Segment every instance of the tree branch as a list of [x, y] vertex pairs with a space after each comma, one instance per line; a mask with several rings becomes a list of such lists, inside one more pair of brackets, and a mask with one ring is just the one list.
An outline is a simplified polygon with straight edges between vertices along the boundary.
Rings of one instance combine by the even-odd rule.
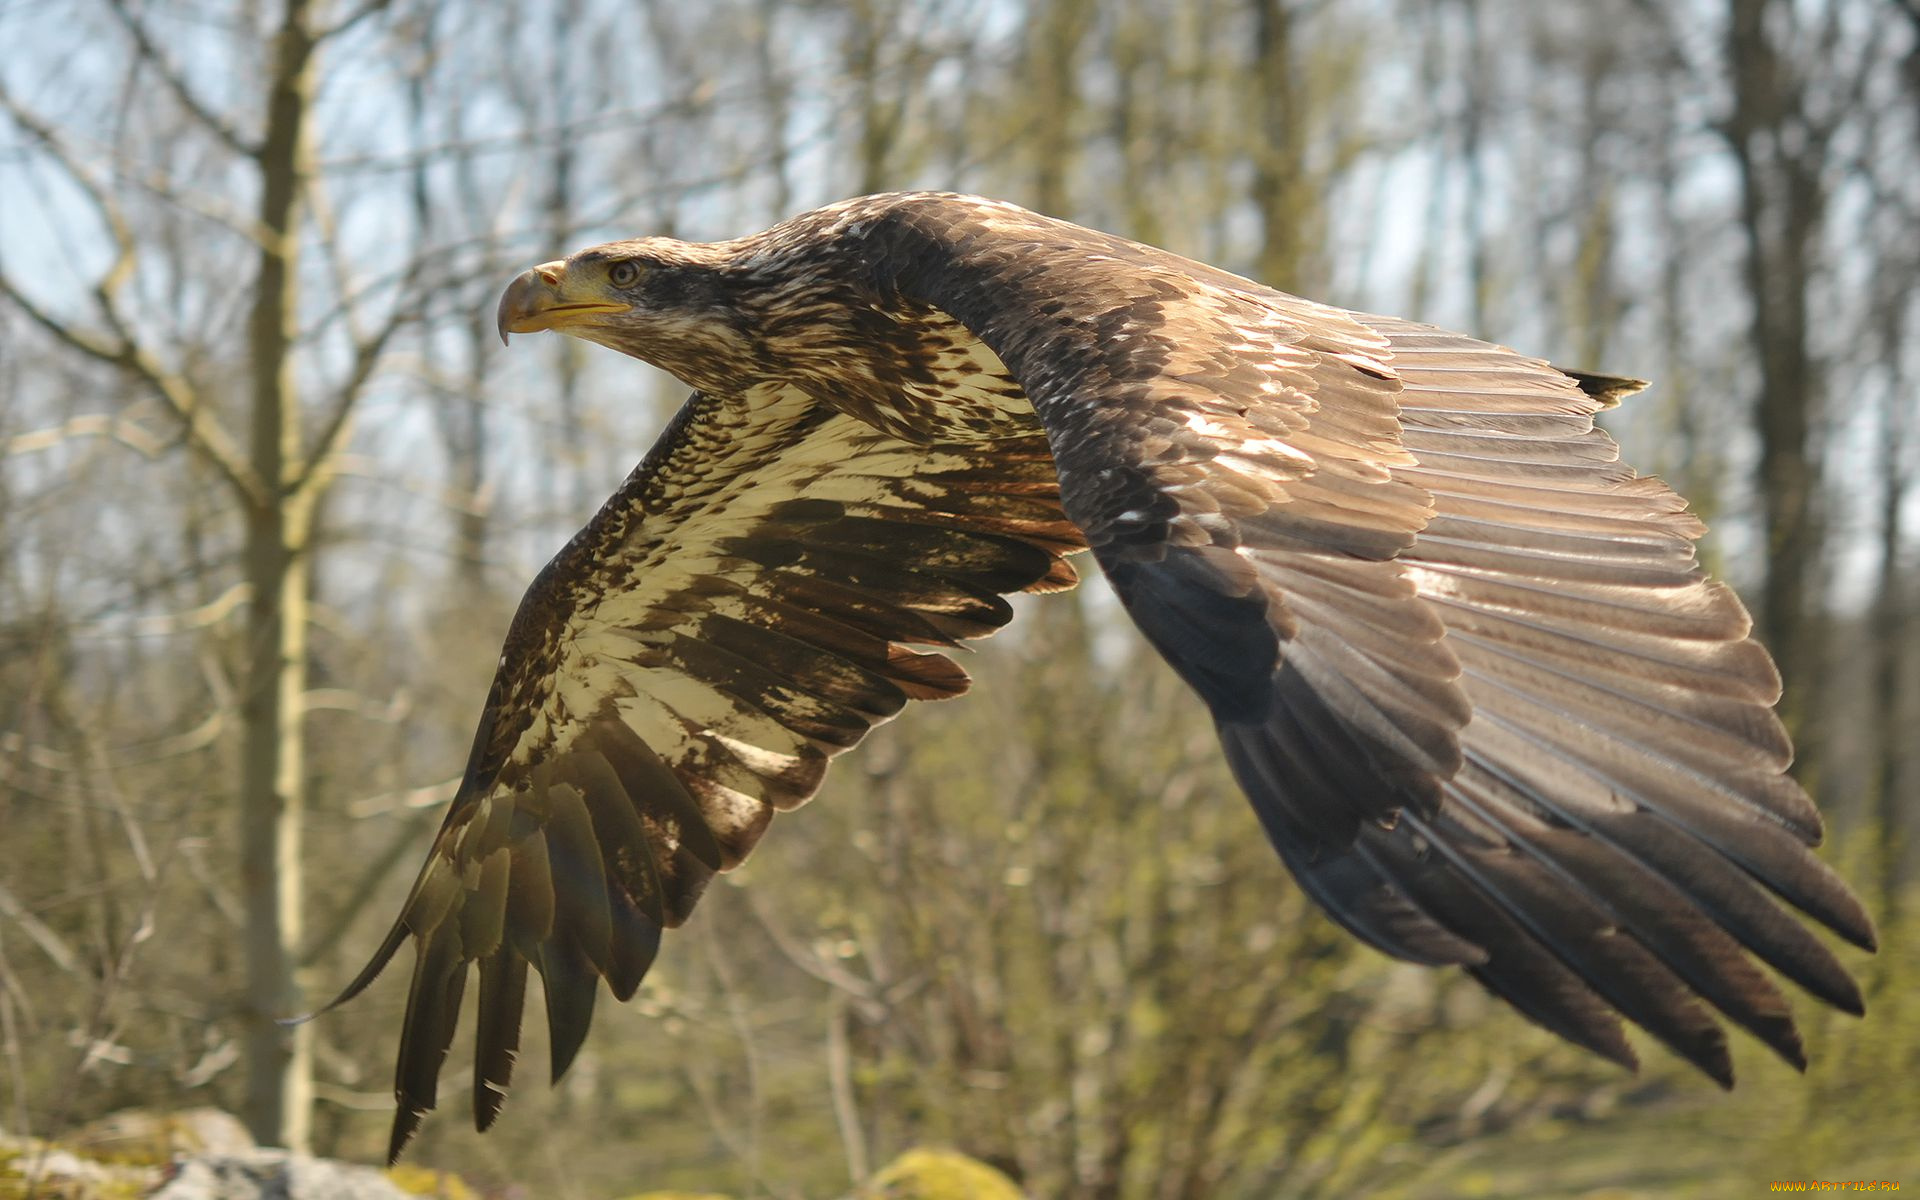
[[83, 968], [80, 957], [64, 939], [23, 904], [4, 885], [0, 883], [0, 913], [11, 918], [57, 967], [70, 974], [79, 974]]
[[366, 18], [388, 9], [391, 5], [391, 0], [364, 0], [339, 20], [314, 35], [316, 43], [323, 42], [347, 31]]
[[114, 262], [93, 288], [94, 297], [115, 337], [111, 340], [59, 320], [22, 291], [4, 271], [0, 269], [0, 291], [35, 324], [67, 346], [95, 360], [133, 374], [149, 386], [180, 423], [190, 444], [216, 468], [250, 505], [264, 502], [266, 485], [254, 475], [233, 439], [202, 404], [186, 378], [171, 370], [134, 338], [115, 304], [115, 295], [135, 269], [134, 238], [113, 202], [47, 124], [0, 89], [0, 106], [25, 130], [87, 196], [113, 240], [116, 250]]
[[362, 336], [356, 328], [354, 296], [345, 265], [338, 252], [339, 240], [333, 236], [332, 213], [323, 190], [315, 186], [311, 203], [317, 220], [322, 224], [323, 241], [328, 248], [328, 263], [340, 301], [340, 315], [354, 344], [354, 359], [307, 457], [299, 466], [293, 486], [295, 491], [326, 486], [332, 462], [350, 426], [353, 412], [388, 343], [401, 326], [418, 317], [418, 309], [410, 304], [410, 291], [418, 277], [421, 259], [413, 256], [397, 283], [399, 293], [385, 322], [370, 336]]
[[37, 452], [83, 437], [108, 437], [125, 445], [147, 459], [157, 458], [167, 445], [144, 426], [122, 416], [104, 413], [90, 413], [73, 417], [54, 426], [12, 436], [0, 441], [0, 454], [8, 457]]
[[[178, 420], [189, 443], [250, 503], [260, 503], [266, 492], [223, 427], [206, 412], [186, 379], [165, 367], [145, 348], [129, 341], [110, 341], [58, 320], [21, 291], [6, 274], [0, 272], [0, 291], [35, 324], [65, 345], [97, 361], [132, 374], [148, 385]], [[117, 318], [111, 323], [120, 328]]]
[[347, 380], [343, 383], [310, 453], [299, 469], [294, 482], [295, 491], [325, 486], [330, 475], [329, 467], [350, 425], [353, 411], [389, 339], [409, 318], [404, 312], [398, 310], [373, 337], [357, 345], [353, 365]]
[[130, 36], [141, 60], [152, 69], [173, 96], [192, 117], [236, 153], [249, 157], [257, 156], [259, 146], [242, 135], [231, 123], [200, 100], [161, 50], [140, 18], [135, 15], [125, 0], [107, 0], [107, 6]]

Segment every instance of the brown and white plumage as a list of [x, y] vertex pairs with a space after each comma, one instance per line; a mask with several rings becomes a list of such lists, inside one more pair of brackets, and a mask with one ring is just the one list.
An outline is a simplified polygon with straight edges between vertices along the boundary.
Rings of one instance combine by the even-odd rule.
[[1860, 992], [1833, 954], [1775, 896], [1868, 949], [1873, 927], [1855, 897], [1814, 855], [1819, 815], [1786, 771], [1792, 750], [1772, 711], [1780, 681], [1736, 597], [1700, 574], [1692, 545], [1701, 528], [1674, 492], [1626, 468], [1592, 416], [1639, 384], [1567, 372], [1444, 330], [1317, 305], [1164, 252], [975, 197], [895, 193], [818, 209], [757, 236], [703, 246], [652, 238], [598, 247], [523, 274], [501, 300], [502, 332], [558, 328], [662, 365], [699, 389], [621, 491], [539, 576], [515, 618], [460, 791], [398, 922], [343, 999], [360, 991], [410, 937], [418, 955], [399, 1055], [395, 1155], [429, 1108], [471, 966], [480, 968], [475, 1115], [483, 1129], [500, 1109], [516, 1049], [527, 965], [543, 975], [557, 1078], [583, 1039], [600, 978], [625, 1000], [713, 874], [741, 862], [772, 818], [817, 791], [829, 759], [913, 700], [959, 695], [968, 680], [939, 650], [1010, 620], [1005, 594], [1072, 586], [1067, 554], [1089, 547], [1134, 621], [1213, 712], [1229, 763], [1286, 864], [1336, 921], [1383, 951], [1424, 963], [1461, 965], [1541, 1025], [1628, 1065], [1623, 1014], [1723, 1084], [1733, 1075], [1715, 1008], [1797, 1065], [1805, 1060], [1787, 1003], [1755, 958], [1829, 1003], [1858, 1013]]

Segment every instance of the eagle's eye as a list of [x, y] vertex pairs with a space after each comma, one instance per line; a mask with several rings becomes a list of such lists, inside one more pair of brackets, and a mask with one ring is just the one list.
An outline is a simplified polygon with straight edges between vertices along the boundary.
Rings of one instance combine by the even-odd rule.
[[614, 263], [609, 267], [609, 280], [616, 287], [628, 287], [636, 282], [640, 274], [640, 266], [631, 260], [622, 260]]

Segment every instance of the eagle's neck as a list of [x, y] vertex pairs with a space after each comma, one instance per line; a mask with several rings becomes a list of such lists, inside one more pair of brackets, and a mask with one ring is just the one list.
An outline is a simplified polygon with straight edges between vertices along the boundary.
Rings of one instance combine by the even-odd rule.
[[760, 369], [767, 377], [789, 380], [821, 403], [852, 415], [897, 438], [919, 444], [942, 441], [981, 441], [1032, 433], [1036, 427], [1032, 404], [996, 354], [952, 316], [938, 308], [886, 294], [864, 253], [861, 229], [840, 229], [832, 239], [794, 236], [778, 226], [759, 240], [736, 242], [743, 302]]

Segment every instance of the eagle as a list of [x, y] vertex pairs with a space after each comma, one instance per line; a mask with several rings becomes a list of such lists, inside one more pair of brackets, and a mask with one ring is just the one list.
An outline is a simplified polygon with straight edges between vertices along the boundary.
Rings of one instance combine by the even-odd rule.
[[1593, 418], [1643, 382], [1573, 371], [1437, 327], [1318, 304], [1166, 251], [976, 196], [895, 192], [836, 203], [739, 239], [700, 244], [655, 236], [600, 245], [524, 271], [499, 301], [500, 334], [555, 330], [654, 363], [694, 391], [622, 487], [536, 577], [513, 618], [458, 791], [395, 923], [335, 1005], [361, 992], [409, 941], [415, 958], [398, 1053], [390, 1157], [397, 1157], [430, 1109], [469, 981], [478, 976], [472, 1115], [484, 1131], [502, 1109], [517, 1054], [529, 966], [542, 978], [556, 1082], [582, 1046], [601, 981], [624, 1002], [715, 874], [740, 865], [774, 819], [819, 791], [830, 760], [913, 701], [958, 697], [970, 679], [943, 651], [1009, 623], [1011, 595], [1068, 590], [1087, 551], [1135, 625], [1211, 713], [1227, 763], [1287, 869], [1332, 920], [1381, 952], [1420, 964], [1460, 967], [1541, 1027], [1631, 1069], [1624, 1017], [1725, 1087], [1734, 1077], [1721, 1015], [1803, 1070], [1807, 1059], [1787, 999], [1763, 965], [1831, 1006], [1859, 1015], [1862, 993], [1834, 952], [1787, 905], [1864, 950], [1876, 945], [1872, 920], [1839, 876], [1814, 855], [1822, 819], [1788, 771], [1793, 749], [1773, 710], [1782, 682], [1735, 593], [1703, 575], [1693, 548], [1704, 527], [1670, 487], [1630, 470]]

